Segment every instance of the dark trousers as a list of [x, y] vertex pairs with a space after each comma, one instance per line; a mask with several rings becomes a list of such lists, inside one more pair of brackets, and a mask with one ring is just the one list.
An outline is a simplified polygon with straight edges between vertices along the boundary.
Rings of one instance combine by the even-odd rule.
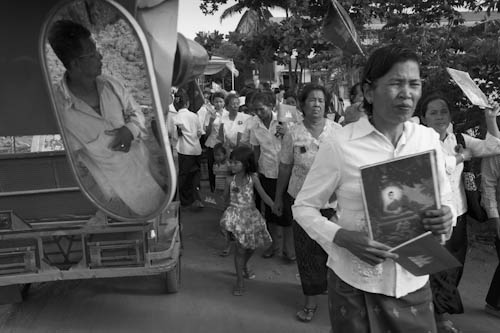
[[[326, 264], [328, 259], [328, 255], [318, 243], [311, 238], [306, 232], [293, 218], [291, 207], [294, 203], [294, 198], [287, 193], [284, 196], [283, 214], [293, 221], [293, 236], [296, 258], [303, 294], [307, 296], [313, 296], [321, 294], [327, 289], [327, 276], [328, 268]], [[329, 219], [335, 214], [334, 209], [324, 209], [320, 211], [323, 216]]]
[[[273, 213], [271, 208], [266, 203], [263, 214], [265, 219], [268, 224], [271, 223], [276, 224], [280, 226], [291, 226], [291, 221], [287, 221], [284, 216], [278, 216]], [[269, 196], [273, 200], [274, 200], [276, 192], [277, 179], [269, 178], [265, 177], [263, 174], [259, 174], [259, 179], [264, 190]]]
[[211, 192], [214, 192], [215, 188], [215, 176], [213, 171], [214, 159], [214, 155], [213, 148], [207, 146], [206, 153], [208, 170], [208, 174], [210, 187]]
[[178, 153], [179, 175], [178, 182], [181, 206], [182, 204], [184, 206], [192, 204], [196, 200], [200, 200], [199, 190], [200, 186], [200, 155], [186, 155]]
[[500, 240], [497, 235], [495, 240], [495, 244], [498, 260], [499, 258], [499, 263], [493, 276], [488, 292], [486, 299], [486, 303], [500, 310]]
[[[447, 270], [430, 275], [430, 283], [433, 295], [433, 299], [435, 311], [438, 314], [448, 313], [453, 314], [463, 313], [463, 304], [458, 290], [458, 286], [463, 273], [463, 266]], [[446, 242], [445, 246], [451, 254], [455, 256], [458, 261], [464, 265], [467, 251], [468, 240], [467, 235], [467, 221], [465, 213], [457, 218], [457, 223], [452, 232], [451, 238]]]
[[328, 268], [326, 265], [328, 256], [321, 246], [308, 236], [308, 235], [295, 220], [293, 223], [293, 235], [298, 268], [303, 294], [307, 296], [313, 296], [322, 294], [327, 288], [327, 276]]

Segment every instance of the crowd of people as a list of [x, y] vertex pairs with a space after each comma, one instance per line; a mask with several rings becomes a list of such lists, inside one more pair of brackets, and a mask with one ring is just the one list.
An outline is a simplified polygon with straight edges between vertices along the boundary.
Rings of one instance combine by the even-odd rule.
[[[374, 51], [365, 64], [362, 80], [351, 88], [349, 107], [344, 111], [339, 98], [332, 95], [321, 85], [307, 84], [296, 94], [292, 92], [276, 93], [269, 89], [250, 89], [240, 96], [234, 92], [204, 92], [205, 104], [197, 110], [191, 110], [188, 94], [182, 89], [176, 90], [166, 126], [178, 161], [179, 198], [182, 206], [201, 210], [204, 206], [200, 191], [202, 155], [206, 157], [210, 190], [225, 200], [225, 209], [220, 218], [220, 226], [225, 242], [220, 256], [228, 256], [234, 246], [236, 281], [231, 293], [235, 296], [245, 295], [245, 280], [256, 278], [247, 264], [257, 248], [263, 248], [263, 258], [269, 258], [280, 254], [288, 261], [297, 264], [304, 298], [303, 306], [295, 315], [304, 323], [312, 320], [318, 306], [317, 296], [327, 292], [332, 332], [460, 332], [445, 315], [462, 313], [464, 309], [458, 288], [464, 266], [430, 275], [416, 276], [396, 263], [397, 255], [385, 244], [375, 241], [368, 236], [361, 184], [360, 167], [429, 150], [436, 150], [437, 178], [441, 207], [423, 211], [423, 228], [445, 238], [444, 246], [464, 265], [467, 252], [467, 201], [465, 193], [464, 166], [472, 157], [481, 157], [483, 206], [490, 221], [496, 224], [495, 246], [500, 259], [500, 222], [498, 206], [500, 195], [500, 131], [496, 121], [500, 110], [497, 104], [483, 110], [488, 134], [484, 140], [450, 130], [453, 105], [442, 93], [434, 91], [423, 96], [418, 56], [412, 51], [399, 45], [387, 45]], [[104, 200], [132, 215], [146, 215], [152, 212], [164, 196], [163, 187], [144, 158], [143, 136], [146, 131], [144, 117], [124, 87], [115, 79], [101, 75], [101, 57], [87, 29], [68, 21], [58, 21], [51, 29], [49, 41], [66, 68], [65, 76], [57, 86], [57, 101], [74, 158], [82, 167], [82, 180], [90, 179]], [[486, 311], [500, 318], [500, 263], [493, 277], [486, 298]], [[141, 178], [123, 173], [119, 179], [114, 175], [119, 170], [143, 170]], [[124, 183], [123, 179], [138, 179], [141, 184]], [[143, 163], [130, 169], [131, 163]]]
[[[176, 116], [169, 120], [169, 132], [179, 156], [179, 180], [181, 205], [197, 208], [204, 207], [199, 195], [200, 163], [203, 149], [208, 165], [210, 189], [224, 198], [227, 206], [219, 222], [226, 241], [220, 255], [227, 256], [231, 251], [231, 243], [235, 244], [235, 266], [237, 278], [232, 294], [239, 297], [245, 293], [245, 280], [256, 276], [248, 267], [248, 261], [259, 246], [264, 249], [262, 256], [267, 259], [280, 254], [290, 262], [297, 262], [304, 299], [303, 307], [295, 314], [303, 322], [311, 321], [318, 306], [317, 296], [327, 292], [332, 332], [460, 332], [445, 315], [464, 312], [458, 287], [464, 267], [417, 277], [396, 263], [397, 255], [386, 245], [368, 237], [364, 205], [362, 197], [360, 168], [367, 165], [430, 150], [436, 150], [437, 177], [441, 207], [423, 212], [423, 228], [445, 239], [444, 246], [464, 265], [467, 251], [467, 204], [462, 176], [465, 163], [474, 157], [482, 157], [484, 207], [490, 220], [496, 222], [497, 232], [495, 246], [500, 253], [500, 223], [497, 199], [499, 195], [500, 132], [496, 120], [500, 110], [496, 104], [483, 110], [488, 132], [484, 140], [450, 131], [452, 106], [443, 93], [435, 92], [423, 95], [419, 61], [415, 52], [398, 45], [388, 45], [374, 51], [365, 65], [362, 81], [352, 87], [350, 94], [350, 105], [340, 116], [331, 94], [321, 85], [307, 84], [296, 94], [289, 92], [278, 94], [266, 89], [245, 90], [244, 101], [237, 93], [205, 92], [205, 105], [196, 112], [187, 111], [185, 92], [179, 89], [175, 95], [175, 105], [180, 107]], [[500, 265], [496, 271], [486, 298], [486, 311], [500, 317]], [[297, 113], [288, 120], [283, 117], [283, 113], [292, 109]], [[187, 162], [185, 155], [194, 156]], [[191, 112], [189, 118], [181, 114]]]

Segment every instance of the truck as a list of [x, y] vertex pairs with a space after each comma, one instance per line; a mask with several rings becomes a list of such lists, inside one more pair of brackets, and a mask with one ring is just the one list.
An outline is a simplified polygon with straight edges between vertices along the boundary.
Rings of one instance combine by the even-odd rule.
[[[0, 33], [3, 46], [0, 52], [0, 219], [0, 293], [26, 296], [31, 284], [39, 282], [162, 274], [166, 293], [174, 293], [179, 290], [181, 271], [181, 229], [179, 203], [176, 199], [176, 168], [165, 124], [172, 84], [179, 85], [197, 76], [209, 60], [207, 54], [200, 46], [177, 33], [178, 0], [27, 0], [4, 3], [0, 15], [4, 28]], [[64, 74], [64, 66], [58, 62], [48, 42], [48, 33], [52, 24], [59, 19], [73, 20], [89, 28], [96, 43], [101, 49], [103, 72], [122, 79], [142, 109], [148, 124], [155, 122], [156, 138], [151, 134], [145, 142], [150, 158], [156, 165], [162, 186], [162, 195], [151, 211], [129, 214], [115, 209], [92, 191], [82, 175], [78, 156], [71, 148], [69, 135], [62, 111], [55, 97], [55, 84]], [[132, 64], [138, 71], [125, 71], [126, 64]], [[114, 55], [125, 61], [117, 64]], [[113, 28], [117, 35], [108, 34]]]

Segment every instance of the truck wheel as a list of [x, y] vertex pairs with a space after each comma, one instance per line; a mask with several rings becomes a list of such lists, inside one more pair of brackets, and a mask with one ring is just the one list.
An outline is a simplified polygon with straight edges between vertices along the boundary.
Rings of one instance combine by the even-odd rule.
[[181, 277], [181, 258], [180, 255], [176, 264], [173, 269], [165, 273], [165, 291], [170, 294], [173, 293], [177, 293], [180, 287]]
[[21, 295], [23, 300], [25, 300], [29, 297], [29, 293], [31, 285], [31, 283], [27, 283], [27, 284], [22, 285], [21, 290]]

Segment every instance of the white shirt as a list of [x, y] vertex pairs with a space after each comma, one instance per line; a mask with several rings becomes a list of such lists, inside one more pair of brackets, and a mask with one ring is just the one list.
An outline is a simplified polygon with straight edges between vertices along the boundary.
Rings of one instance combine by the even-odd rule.
[[[97, 77], [96, 82], [99, 94], [100, 114], [96, 112], [86, 103], [71, 92], [67, 85], [67, 73], [56, 86], [55, 98], [68, 139], [68, 149], [72, 151], [78, 163], [81, 180], [88, 189], [93, 183], [97, 184], [100, 193], [95, 196], [103, 195], [105, 202], [109, 203], [117, 199], [121, 200], [132, 212], [141, 215], [150, 214], [160, 206], [165, 194], [151, 172], [150, 165], [150, 155], [144, 140], [147, 134], [144, 115], [130, 93], [119, 80], [109, 76], [103, 75]], [[106, 130], [116, 129], [125, 126], [131, 131], [134, 138], [128, 152], [116, 151], [110, 148], [115, 136], [106, 134]], [[87, 169], [92, 177], [81, 171]]]
[[[215, 119], [212, 125], [212, 129], [210, 134], [207, 138], [205, 144], [206, 147], [213, 148], [216, 144], [220, 142], [218, 139], [219, 131], [223, 116], [227, 116], [228, 112], [229, 113], [226, 109], [222, 109], [221, 111], [216, 111], [215, 114]], [[206, 129], [209, 124], [212, 112], [207, 112], [205, 119], [204, 126], [203, 125], [206, 133]]]
[[263, 174], [266, 178], [276, 179], [278, 178], [279, 166], [279, 153], [281, 149], [281, 142], [282, 138], [276, 136], [277, 128], [279, 125], [276, 114], [273, 111], [273, 117], [268, 128], [265, 126], [260, 118], [257, 124], [250, 132], [250, 144], [254, 146], [260, 146], [260, 154], [258, 163], [259, 173]]
[[224, 123], [224, 127], [225, 143], [230, 147], [235, 147], [237, 144], [238, 133], [243, 133], [246, 127], [246, 123], [251, 117], [250, 115], [240, 112], [238, 112], [234, 120], [229, 119], [229, 114], [223, 115], [222, 122]]
[[[398, 157], [434, 149], [436, 150], [439, 187], [442, 205], [451, 206], [451, 188], [444, 169], [444, 162], [438, 134], [434, 130], [408, 121], [404, 123], [404, 129], [396, 147], [382, 134], [372, 126], [367, 118], [362, 118], [334, 132], [332, 139], [321, 144], [317, 155], [292, 208], [294, 217], [311, 238], [318, 242], [329, 255], [327, 265], [345, 282], [358, 289], [368, 292], [382, 294], [399, 298], [420, 288], [428, 281], [428, 276], [416, 277], [390, 259], [376, 266], [369, 265], [344, 248], [333, 243], [333, 239], [340, 228], [368, 233], [367, 223], [362, 196], [360, 167]], [[325, 206], [334, 191], [337, 196], [339, 221], [335, 224], [320, 215], [319, 209]]]
[[[467, 205], [462, 175], [463, 169], [463, 163], [456, 164], [456, 155], [455, 148], [457, 145], [456, 135], [450, 132], [441, 144], [445, 159], [446, 171], [451, 185], [453, 200], [458, 216], [467, 213]], [[478, 139], [465, 134], [463, 135], [466, 148], [471, 149], [472, 155], [474, 157], [492, 156], [490, 155], [500, 154], [500, 139], [499, 139], [487, 133], [485, 140]]]
[[202, 151], [199, 139], [201, 135], [201, 126], [199, 122], [198, 116], [194, 113], [185, 108], [179, 110], [176, 116], [174, 121], [175, 125], [179, 127], [182, 131], [182, 135], [178, 137], [177, 146], [177, 152], [184, 155], [201, 155]]
[[205, 129], [205, 121], [207, 117], [207, 114], [209, 114], [213, 108], [214, 107], [210, 104], [203, 104], [205, 105], [201, 106], [199, 110], [197, 111], [197, 115], [199, 119], [202, 130], [202, 135], [206, 134]]
[[482, 204], [486, 211], [488, 218], [499, 218], [498, 203], [500, 197], [500, 181], [499, 183], [500, 175], [500, 155], [496, 155], [491, 157], [483, 158], [481, 166], [481, 170]]
[[170, 141], [170, 143], [172, 147], [176, 147], [178, 138], [176, 129], [175, 124], [175, 119], [177, 115], [177, 111], [174, 107], [173, 109], [169, 109], [166, 121], [167, 131]]
[[249, 118], [246, 122], [245, 127], [242, 134], [241, 143], [250, 145], [250, 136], [251, 130], [259, 124], [260, 120], [258, 116], [254, 115]]
[[304, 125], [302, 121], [288, 131], [284, 137], [282, 143], [282, 147], [279, 155], [281, 164], [293, 165], [287, 191], [294, 199], [300, 190], [313, 162], [321, 142], [331, 139], [334, 131], [342, 127], [330, 119], [326, 119], [323, 130], [318, 138], [314, 138], [308, 129]]

